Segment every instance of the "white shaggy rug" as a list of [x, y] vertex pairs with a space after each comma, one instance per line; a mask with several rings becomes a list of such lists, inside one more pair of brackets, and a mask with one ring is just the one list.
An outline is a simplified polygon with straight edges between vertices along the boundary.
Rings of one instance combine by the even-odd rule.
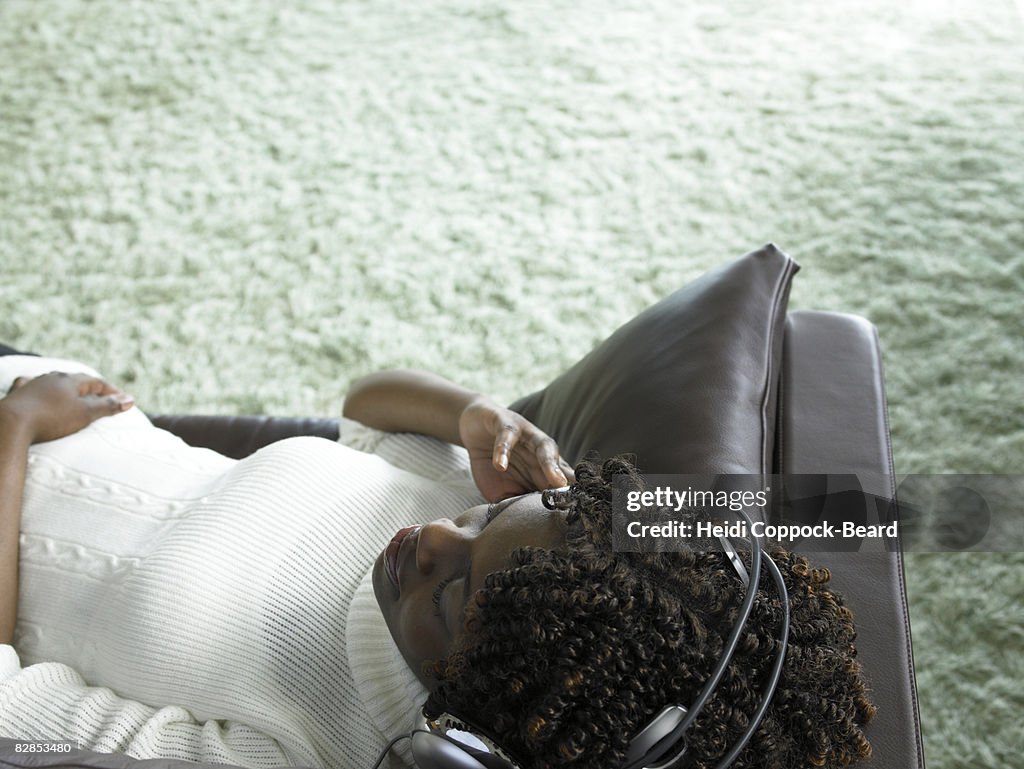
[[[710, 267], [773, 239], [802, 263], [791, 304], [865, 314], [879, 326], [885, 357], [898, 472], [1021, 472], [1024, 467], [1024, 44], [1021, 15], [1011, 0], [847, 0], [843, 2], [622, 0], [447, 0], [395, 1], [0, 0], [0, 339], [20, 347], [91, 360], [153, 412], [334, 414], [352, 377], [388, 365], [426, 366], [507, 400], [541, 385], [629, 316]], [[1014, 766], [1024, 741], [1024, 557], [910, 555], [908, 566], [926, 752], [931, 769]]]

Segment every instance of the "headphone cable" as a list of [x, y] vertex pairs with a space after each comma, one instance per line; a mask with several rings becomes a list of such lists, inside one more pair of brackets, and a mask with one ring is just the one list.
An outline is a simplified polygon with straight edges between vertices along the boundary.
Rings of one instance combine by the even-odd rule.
[[762, 720], [772, 700], [780, 679], [786, 655], [790, 623], [790, 612], [788, 594], [781, 572], [771, 557], [766, 557], [764, 560], [775, 583], [779, 597], [782, 610], [782, 627], [779, 640], [780, 648], [773, 666], [761, 703], [744, 732], [725, 756], [720, 760], [715, 769], [726, 769], [735, 759], [748, 743]]
[[411, 734], [403, 734], [405, 735], [400, 735], [391, 740], [382, 750], [372, 768], [373, 769], [379, 769], [379, 768], [387, 755], [396, 744], [402, 740], [407, 739], [411, 739]]

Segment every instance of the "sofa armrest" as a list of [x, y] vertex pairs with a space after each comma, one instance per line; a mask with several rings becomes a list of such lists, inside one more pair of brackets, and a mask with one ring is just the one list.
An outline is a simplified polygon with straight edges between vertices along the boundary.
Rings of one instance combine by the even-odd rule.
[[[789, 314], [785, 333], [780, 387], [775, 471], [799, 484], [809, 484], [830, 498], [857, 485], [868, 502], [865, 512], [870, 516], [878, 512], [871, 500], [895, 501], [894, 483], [881, 354], [875, 327], [863, 318], [844, 314], [802, 311]], [[888, 551], [880, 539], [866, 540], [857, 552], [812, 552], [812, 560], [832, 570], [834, 586], [843, 594], [857, 621], [859, 657], [870, 683], [878, 713], [865, 731], [873, 747], [872, 769], [923, 769], [924, 761], [901, 550]], [[787, 482], [787, 494], [803, 496]]]

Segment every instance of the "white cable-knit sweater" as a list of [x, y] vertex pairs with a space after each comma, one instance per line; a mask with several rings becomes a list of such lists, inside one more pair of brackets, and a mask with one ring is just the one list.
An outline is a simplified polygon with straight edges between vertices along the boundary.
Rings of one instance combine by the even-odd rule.
[[[23, 738], [67, 738], [94, 750], [262, 767], [296, 764], [367, 769], [388, 739], [408, 730], [425, 693], [401, 660], [386, 630], [366, 575], [376, 556], [399, 527], [455, 513], [480, 502], [461, 449], [421, 436], [381, 434], [346, 422], [365, 452], [317, 438], [297, 438], [276, 443], [239, 462], [190, 446], [153, 426], [136, 408], [66, 438], [32, 447], [23, 507], [18, 622], [14, 648], [0, 645], [0, 735]], [[49, 359], [0, 357], [0, 387], [6, 388], [15, 375], [85, 368]]]

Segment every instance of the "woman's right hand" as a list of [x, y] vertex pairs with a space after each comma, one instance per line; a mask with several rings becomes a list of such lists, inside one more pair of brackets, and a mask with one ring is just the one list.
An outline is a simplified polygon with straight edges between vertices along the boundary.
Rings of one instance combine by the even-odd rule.
[[574, 481], [574, 473], [570, 465], [561, 457], [556, 442], [523, 416], [483, 395], [471, 399], [460, 414], [458, 426], [461, 442], [469, 454], [473, 478], [482, 495], [491, 502], [532, 491], [560, 487]]
[[52, 372], [38, 377], [16, 379], [7, 395], [0, 400], [0, 420], [27, 432], [27, 436], [32, 443], [51, 441], [77, 432], [101, 417], [116, 414], [130, 409], [134, 403], [132, 396], [96, 377], [75, 373]]

